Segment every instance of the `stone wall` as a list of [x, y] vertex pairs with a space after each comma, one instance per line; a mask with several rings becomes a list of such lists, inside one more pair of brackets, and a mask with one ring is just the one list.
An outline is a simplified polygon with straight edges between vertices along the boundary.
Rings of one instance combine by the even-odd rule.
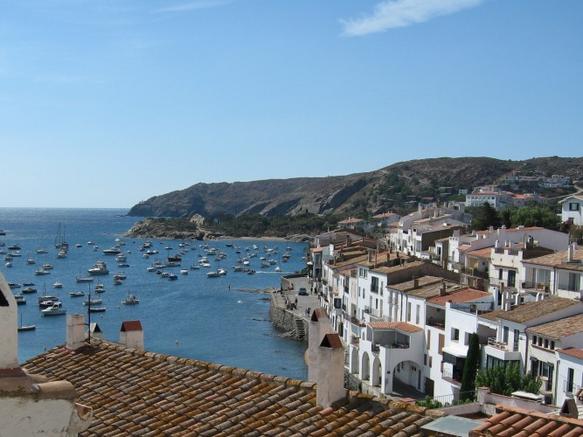
[[[308, 341], [309, 327], [309, 323], [303, 318], [298, 317], [294, 312], [286, 309], [283, 303], [278, 301], [282, 298], [272, 293], [270, 305], [270, 318], [274, 327], [288, 335], [289, 337], [299, 341]], [[298, 332], [296, 319], [300, 320], [303, 325], [304, 334], [302, 339], [298, 334]]]

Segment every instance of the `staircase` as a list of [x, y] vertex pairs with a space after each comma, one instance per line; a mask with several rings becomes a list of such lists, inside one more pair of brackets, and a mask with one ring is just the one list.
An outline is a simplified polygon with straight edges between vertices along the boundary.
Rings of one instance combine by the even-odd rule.
[[296, 318], [295, 319], [295, 323], [296, 327], [294, 331], [295, 331], [296, 338], [299, 340], [303, 340], [305, 336], [304, 324], [302, 319]]

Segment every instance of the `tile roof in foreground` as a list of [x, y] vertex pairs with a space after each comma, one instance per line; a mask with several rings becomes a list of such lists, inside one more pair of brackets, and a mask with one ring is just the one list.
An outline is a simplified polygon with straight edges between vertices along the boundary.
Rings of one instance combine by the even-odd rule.
[[94, 422], [81, 436], [152, 436], [156, 435], [189, 436], [248, 436], [271, 435], [320, 436], [420, 436], [422, 426], [432, 421], [431, 417], [425, 416], [422, 408], [401, 402], [377, 400], [367, 395], [351, 392], [347, 400], [326, 409], [316, 406], [316, 384], [211, 363], [148, 352], [141, 352], [108, 342], [95, 340], [93, 344], [75, 352], [62, 347], [54, 348], [26, 362], [24, 366], [28, 372], [44, 375], [51, 380], [65, 379], [74, 385], [79, 395], [79, 401], [93, 408]]
[[495, 436], [522, 437], [578, 437], [583, 436], [583, 421], [566, 417], [546, 414], [538, 412], [515, 408], [501, 407], [501, 412], [485, 420], [483, 424], [470, 432], [469, 437]]

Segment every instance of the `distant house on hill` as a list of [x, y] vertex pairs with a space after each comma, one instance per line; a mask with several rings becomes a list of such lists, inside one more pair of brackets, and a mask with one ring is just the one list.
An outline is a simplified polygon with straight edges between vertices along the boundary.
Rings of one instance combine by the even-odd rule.
[[571, 222], [576, 225], [581, 226], [583, 225], [583, 195], [571, 195], [561, 201], [562, 206], [561, 213], [561, 218], [562, 222]]

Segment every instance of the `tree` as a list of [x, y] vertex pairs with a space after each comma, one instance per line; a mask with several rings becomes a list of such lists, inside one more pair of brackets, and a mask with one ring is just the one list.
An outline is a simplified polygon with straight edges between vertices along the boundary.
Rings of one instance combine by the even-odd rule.
[[500, 225], [500, 220], [497, 211], [486, 201], [482, 206], [476, 207], [471, 209], [472, 219], [472, 227], [476, 230], [484, 230], [489, 228], [490, 226], [497, 227]]
[[489, 387], [491, 392], [508, 396], [513, 392], [518, 391], [525, 391], [537, 394], [542, 386], [542, 382], [539, 377], [535, 377], [531, 374], [522, 374], [520, 368], [520, 364], [511, 364], [504, 366], [498, 366], [488, 369], [480, 370], [476, 378], [476, 385], [481, 386]]
[[460, 393], [460, 401], [472, 400], [474, 396], [476, 376], [478, 371], [480, 355], [479, 337], [475, 332], [469, 335], [469, 343], [467, 357], [465, 361], [463, 369]]

